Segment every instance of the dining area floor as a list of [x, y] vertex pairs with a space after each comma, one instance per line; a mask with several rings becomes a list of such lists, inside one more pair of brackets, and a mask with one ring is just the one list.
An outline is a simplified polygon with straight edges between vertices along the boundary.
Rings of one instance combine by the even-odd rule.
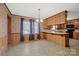
[[3, 56], [78, 56], [79, 54], [79, 40], [71, 39], [69, 39], [69, 41], [70, 47], [63, 47], [51, 41], [43, 40], [32, 41], [28, 43], [21, 43], [15, 46], [10, 46], [9, 48]]

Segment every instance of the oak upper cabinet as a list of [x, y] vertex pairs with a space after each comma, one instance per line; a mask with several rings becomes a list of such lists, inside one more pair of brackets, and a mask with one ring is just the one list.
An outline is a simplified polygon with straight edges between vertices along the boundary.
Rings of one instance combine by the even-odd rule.
[[52, 22], [53, 24], [51, 25], [55, 25], [56, 23], [55, 17], [52, 17]]
[[43, 23], [43, 28], [46, 29], [48, 25], [48, 21], [45, 19]]
[[79, 29], [79, 19], [71, 19], [73, 20], [69, 20], [68, 19], [67, 24], [74, 24], [75, 29]]
[[57, 24], [62, 24], [66, 22], [64, 21], [65, 19], [63, 14], [60, 14], [59, 17], [58, 21], [60, 22]]
[[73, 23], [76, 29], [79, 29], [79, 19], [75, 20], [73, 20]]
[[58, 16], [60, 16], [58, 15], [56, 16], [55, 17], [55, 24], [59, 24], [60, 21]]
[[62, 24], [66, 23], [66, 17], [64, 13], [60, 13], [60, 14], [55, 16], [56, 25], [57, 24]]
[[49, 18], [48, 21], [48, 25], [51, 25], [52, 23], [52, 18]]
[[57, 29], [65, 29], [66, 28], [66, 24], [58, 24], [57, 27]]
[[55, 23], [55, 18], [54, 17], [50, 17], [48, 20], [48, 25], [54, 25]]
[[53, 25], [58, 24], [62, 24], [66, 23], [67, 17], [67, 12], [65, 11], [60, 13], [59, 13], [46, 19], [48, 21], [48, 25]]

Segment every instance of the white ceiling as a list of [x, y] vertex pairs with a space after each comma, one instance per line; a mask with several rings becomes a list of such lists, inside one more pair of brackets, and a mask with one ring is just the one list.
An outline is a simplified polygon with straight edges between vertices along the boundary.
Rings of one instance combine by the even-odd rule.
[[79, 18], [79, 3], [8, 3], [6, 4], [9, 9], [10, 10], [12, 14], [18, 15], [31, 17], [38, 18], [38, 10], [40, 7], [40, 18], [43, 19], [44, 19], [55, 14], [65, 10], [68, 10], [69, 14], [68, 12], [68, 19], [70, 19]]

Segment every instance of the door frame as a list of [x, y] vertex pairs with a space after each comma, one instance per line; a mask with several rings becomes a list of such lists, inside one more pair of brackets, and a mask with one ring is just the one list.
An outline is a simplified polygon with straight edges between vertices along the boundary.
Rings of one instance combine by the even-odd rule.
[[7, 16], [7, 28], [8, 38], [9, 39], [7, 40], [9, 45], [11, 42], [11, 18], [8, 14]]

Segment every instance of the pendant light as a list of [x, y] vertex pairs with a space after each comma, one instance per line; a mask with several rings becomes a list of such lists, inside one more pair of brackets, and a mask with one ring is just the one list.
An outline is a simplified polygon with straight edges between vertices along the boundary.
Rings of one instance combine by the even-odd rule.
[[39, 39], [40, 41], [40, 36], [41, 38], [40, 33], [40, 7], [38, 10], [38, 17], [39, 29]]

